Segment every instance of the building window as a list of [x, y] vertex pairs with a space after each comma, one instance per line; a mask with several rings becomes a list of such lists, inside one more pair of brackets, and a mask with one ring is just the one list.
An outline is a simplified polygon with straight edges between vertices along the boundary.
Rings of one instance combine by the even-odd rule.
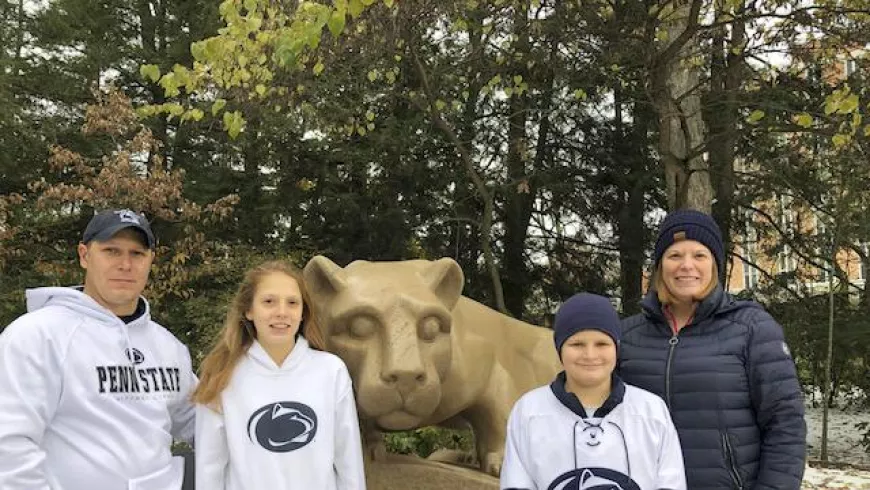
[[845, 62], [844, 71], [847, 78], [854, 74], [856, 71], [856, 61], [853, 59], [847, 59]]
[[743, 248], [746, 261], [743, 261], [744, 289], [753, 289], [758, 286], [759, 275], [759, 271], [754, 265], [757, 261], [757, 232], [753, 223], [753, 214], [750, 210], [745, 215], [745, 227]]

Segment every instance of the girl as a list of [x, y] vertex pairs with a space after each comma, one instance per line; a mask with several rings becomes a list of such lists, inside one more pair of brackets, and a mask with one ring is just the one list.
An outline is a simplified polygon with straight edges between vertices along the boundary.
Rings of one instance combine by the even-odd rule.
[[346, 490], [365, 489], [362, 455], [357, 415], [350, 377], [344, 364], [337, 356], [317, 350], [322, 344], [312, 327], [308, 298], [299, 270], [284, 262], [276, 261], [266, 263], [248, 271], [233, 300], [218, 342], [202, 363], [200, 382], [193, 396], [196, 403], [196, 489], [201, 490], [279, 490], [302, 489]]
[[661, 399], [646, 391], [625, 384], [614, 373], [620, 336], [619, 319], [609, 300], [601, 296], [583, 293], [572, 297], [559, 308], [555, 317], [554, 342], [564, 369], [549, 386], [542, 386], [523, 395], [513, 408], [509, 418], [504, 462], [501, 473], [501, 488], [515, 490], [584, 489], [609, 490], [686, 490], [683, 464], [678, 437], [665, 405]]

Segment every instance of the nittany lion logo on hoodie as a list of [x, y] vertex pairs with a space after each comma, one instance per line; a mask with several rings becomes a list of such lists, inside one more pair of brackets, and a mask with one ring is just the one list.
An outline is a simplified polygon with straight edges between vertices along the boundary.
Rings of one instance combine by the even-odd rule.
[[290, 452], [307, 445], [315, 436], [317, 429], [317, 417], [315, 413], [309, 406], [297, 402], [283, 401], [266, 405], [255, 411], [250, 418], [247, 427], [249, 437], [251, 441], [272, 452]]
[[639, 486], [627, 475], [611, 469], [594, 467], [596, 468], [580, 468], [565, 473], [556, 478], [550, 485], [547, 490], [640, 490]]

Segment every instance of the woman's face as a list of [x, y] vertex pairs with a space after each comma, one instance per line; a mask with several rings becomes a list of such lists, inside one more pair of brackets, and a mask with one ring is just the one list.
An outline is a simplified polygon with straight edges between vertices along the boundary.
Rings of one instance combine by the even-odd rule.
[[692, 240], [682, 240], [676, 242], [665, 250], [661, 260], [662, 270], [662, 279], [675, 301], [683, 303], [690, 303], [702, 299], [702, 295], [707, 289], [713, 278], [713, 272], [714, 260], [711, 251], [702, 243]]
[[245, 314], [246, 318], [254, 324], [258, 341], [264, 346], [283, 347], [293, 344], [302, 320], [303, 306], [302, 295], [297, 281], [283, 272], [272, 272], [262, 277], [256, 288], [251, 307]]

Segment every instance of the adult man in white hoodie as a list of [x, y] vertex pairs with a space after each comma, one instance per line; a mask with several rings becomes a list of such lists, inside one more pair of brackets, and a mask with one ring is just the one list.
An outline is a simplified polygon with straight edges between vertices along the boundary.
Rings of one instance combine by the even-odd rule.
[[26, 291], [28, 313], [16, 319], [0, 336], [0, 490], [175, 490], [181, 488], [184, 462], [170, 453], [172, 438], [193, 442], [194, 409], [188, 399], [196, 382], [187, 348], [168, 331], [150, 319], [149, 305], [142, 296], [154, 257], [155, 237], [145, 217], [130, 210], [109, 210], [96, 215], [87, 226], [77, 250], [79, 261], [85, 272], [84, 286], [39, 288]]

